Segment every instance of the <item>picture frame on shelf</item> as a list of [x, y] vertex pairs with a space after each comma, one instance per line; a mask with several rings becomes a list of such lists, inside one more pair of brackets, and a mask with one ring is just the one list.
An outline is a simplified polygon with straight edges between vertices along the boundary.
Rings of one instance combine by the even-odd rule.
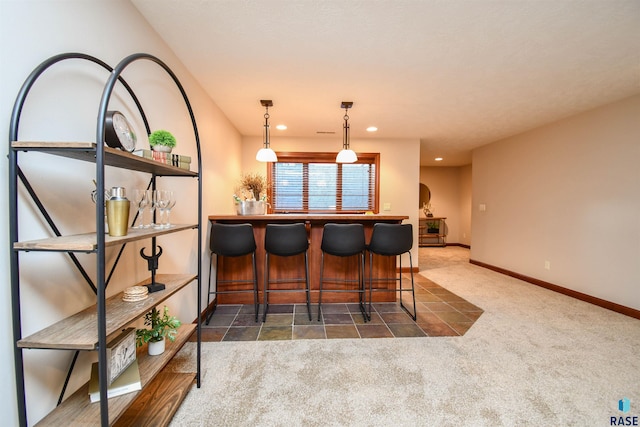
[[108, 361], [107, 370], [108, 384], [112, 384], [118, 377], [123, 372], [136, 360], [136, 341], [135, 328], [126, 328], [107, 344], [107, 357]]

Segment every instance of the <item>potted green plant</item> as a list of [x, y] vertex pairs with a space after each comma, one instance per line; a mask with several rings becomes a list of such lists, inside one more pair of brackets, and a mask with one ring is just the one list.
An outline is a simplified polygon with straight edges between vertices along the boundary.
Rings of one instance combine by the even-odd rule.
[[136, 329], [136, 342], [138, 347], [148, 344], [148, 349], [149, 355], [158, 355], [163, 353], [165, 348], [165, 336], [172, 342], [176, 339], [177, 329], [182, 324], [175, 316], [170, 316], [168, 307], [164, 305], [164, 309], [162, 313], [154, 307], [151, 311], [146, 314], [144, 324], [151, 329]]
[[165, 130], [156, 130], [149, 135], [149, 143], [153, 151], [157, 151], [166, 152], [170, 153], [176, 145], [176, 138], [169, 132]]

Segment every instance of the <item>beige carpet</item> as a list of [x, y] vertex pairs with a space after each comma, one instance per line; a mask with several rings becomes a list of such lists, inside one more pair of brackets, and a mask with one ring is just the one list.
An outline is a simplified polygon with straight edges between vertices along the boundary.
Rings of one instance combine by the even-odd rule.
[[[484, 309], [485, 313], [464, 336], [357, 340], [328, 340], [203, 343], [202, 388], [193, 387], [170, 426], [365, 426], [378, 425], [423, 426], [609, 426], [611, 417], [640, 415], [640, 321], [468, 264], [468, 251], [461, 247], [420, 249], [423, 256], [434, 261], [429, 265], [421, 265], [421, 274]], [[188, 369], [193, 359], [194, 344], [189, 343], [171, 366], [177, 371]], [[624, 397], [631, 399], [631, 411], [625, 414], [617, 410], [618, 400]]]

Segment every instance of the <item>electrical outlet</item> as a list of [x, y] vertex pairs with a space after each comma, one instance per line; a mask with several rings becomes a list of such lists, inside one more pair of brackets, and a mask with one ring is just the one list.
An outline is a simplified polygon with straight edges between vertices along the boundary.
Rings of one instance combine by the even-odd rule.
[[485, 205], [484, 203], [479, 205], [479, 211], [481, 212], [485, 212], [486, 210], [486, 203]]
[[549, 261], [548, 260], [544, 262], [544, 267], [546, 270], [550, 270], [551, 266]]
[[391, 203], [387, 203], [389, 202], [383, 204], [383, 210], [386, 211], [390, 211], [391, 209]]

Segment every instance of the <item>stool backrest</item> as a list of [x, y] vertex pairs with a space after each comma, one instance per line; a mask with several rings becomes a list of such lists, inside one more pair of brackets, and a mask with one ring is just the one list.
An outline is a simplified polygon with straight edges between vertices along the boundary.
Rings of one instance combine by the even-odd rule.
[[329, 223], [324, 226], [321, 247], [322, 251], [335, 256], [349, 256], [357, 254], [365, 250], [365, 241], [364, 228], [362, 224], [339, 224]]
[[368, 247], [370, 251], [377, 254], [390, 256], [397, 255], [410, 251], [413, 245], [413, 235], [412, 224], [396, 224], [376, 223], [374, 225], [370, 243]]
[[210, 235], [210, 250], [217, 255], [228, 256], [232, 257], [246, 255], [256, 250], [256, 245], [252, 224], [230, 224], [212, 223]]
[[290, 256], [299, 254], [304, 252], [308, 249], [309, 245], [306, 228], [304, 223], [297, 223], [295, 224], [267, 224], [265, 232], [265, 249], [268, 253], [280, 256]]

